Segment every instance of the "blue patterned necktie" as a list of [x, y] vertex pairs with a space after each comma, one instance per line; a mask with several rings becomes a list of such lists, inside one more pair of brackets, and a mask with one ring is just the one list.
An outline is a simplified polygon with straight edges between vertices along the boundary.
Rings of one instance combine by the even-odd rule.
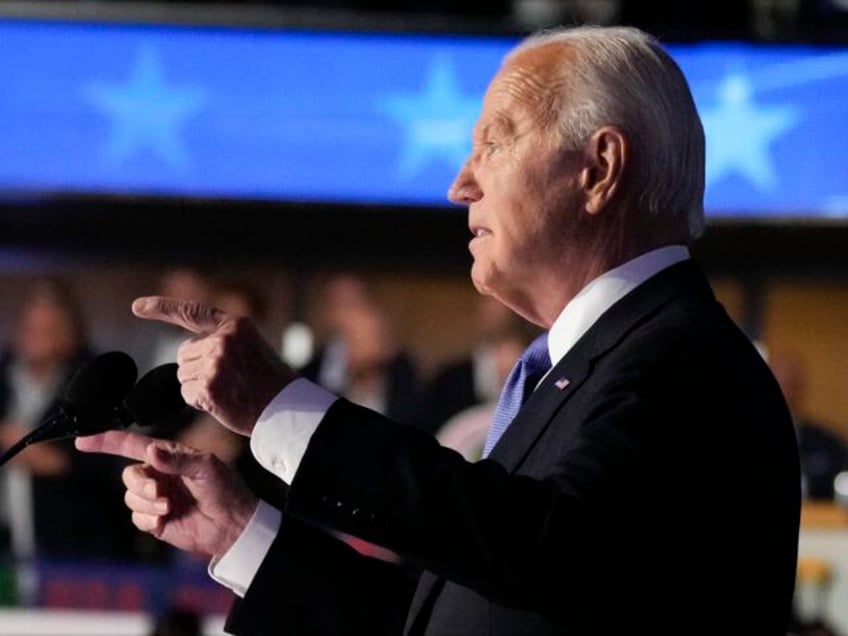
[[482, 457], [487, 457], [495, 445], [517, 414], [519, 410], [544, 375], [552, 367], [547, 345], [547, 334], [543, 334], [531, 343], [519, 358], [506, 381], [493, 415], [492, 424], [488, 433]]

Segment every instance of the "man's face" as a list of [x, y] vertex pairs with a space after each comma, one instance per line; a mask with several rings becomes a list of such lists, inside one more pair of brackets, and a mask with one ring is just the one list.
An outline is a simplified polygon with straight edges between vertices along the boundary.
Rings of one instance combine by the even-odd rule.
[[473, 152], [448, 192], [451, 201], [469, 206], [469, 226], [473, 235], [469, 247], [474, 259], [471, 276], [479, 291], [493, 296], [534, 322], [539, 322], [536, 307], [544, 295], [568, 274], [562, 270], [577, 218], [580, 200], [577, 186], [581, 152], [563, 152], [546, 114], [551, 107], [545, 102], [558, 87], [558, 79], [550, 72], [551, 49], [541, 48], [523, 52], [500, 71], [489, 86], [480, 118], [475, 127]]

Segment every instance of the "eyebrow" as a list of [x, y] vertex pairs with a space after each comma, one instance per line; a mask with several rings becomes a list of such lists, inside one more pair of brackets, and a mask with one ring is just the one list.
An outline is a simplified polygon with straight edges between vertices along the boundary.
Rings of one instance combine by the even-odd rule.
[[481, 132], [481, 137], [484, 138], [488, 137], [493, 130], [504, 134], [508, 136], [515, 136], [516, 130], [516, 125], [513, 119], [501, 113], [496, 113], [493, 117], [491, 121], [484, 126]]

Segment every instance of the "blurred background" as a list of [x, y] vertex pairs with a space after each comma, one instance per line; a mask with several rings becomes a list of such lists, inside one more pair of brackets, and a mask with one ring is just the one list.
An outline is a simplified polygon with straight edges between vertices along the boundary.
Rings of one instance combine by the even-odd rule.
[[[425, 431], [475, 459], [504, 376], [535, 330], [475, 293], [470, 283], [465, 211], [449, 205], [443, 195], [470, 146], [470, 134], [486, 86], [507, 49], [530, 30], [554, 24], [624, 24], [642, 27], [661, 38], [688, 76], [707, 132], [707, 233], [695, 249], [724, 306], [773, 366], [795, 417], [802, 455], [804, 508], [794, 631], [807, 634], [848, 634], [848, 459], [848, 53], [848, 0], [671, 1], [599, 0], [344, 0], [154, 3], [100, 0], [0, 2], [0, 444], [7, 448], [50, 413], [74, 369], [95, 354], [117, 348], [133, 354], [142, 372], [172, 358], [184, 334], [131, 317], [131, 299], [153, 292], [192, 298], [254, 317], [283, 358], [319, 383]], [[231, 597], [207, 577], [205, 560], [172, 552], [132, 529], [122, 504], [119, 461], [77, 456], [65, 443], [33, 446], [0, 472], [0, 634], [218, 634]], [[205, 417], [189, 413], [157, 432], [211, 451], [237, 466], [253, 488], [271, 500], [280, 495], [241, 442]]]

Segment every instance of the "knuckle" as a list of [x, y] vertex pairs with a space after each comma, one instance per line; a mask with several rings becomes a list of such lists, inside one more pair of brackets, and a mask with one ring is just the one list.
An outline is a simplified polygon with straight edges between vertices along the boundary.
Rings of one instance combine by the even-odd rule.
[[196, 322], [195, 318], [197, 314], [197, 307], [195, 302], [183, 302], [177, 308], [177, 312], [180, 319], [184, 322], [190, 324]]
[[191, 379], [190, 373], [189, 372], [184, 364], [180, 364], [177, 369], [177, 378], [180, 383], [183, 384]]
[[191, 385], [187, 384], [182, 384], [180, 391], [184, 401], [188, 404], [192, 406], [196, 406], [196, 396], [197, 392], [193, 389]]
[[198, 339], [193, 338], [189, 338], [181, 342], [177, 350], [177, 354], [176, 359], [178, 363], [182, 363], [191, 357], [191, 349]]
[[198, 391], [194, 397], [194, 406], [199, 409], [207, 412], [211, 412], [214, 406], [214, 404], [208, 392], [204, 390], [205, 391]]
[[139, 466], [138, 464], [134, 464], [124, 468], [122, 472], [122, 483], [129, 488], [134, 483], [138, 480]]
[[226, 334], [216, 334], [216, 336], [212, 338], [209, 354], [210, 361], [212, 364], [213, 368], [217, 370], [221, 359], [225, 356], [229, 349], [230, 336]]
[[204, 306], [201, 308], [202, 312], [202, 317], [205, 322], [209, 324], [218, 325], [219, 328], [227, 322], [226, 315], [224, 312], [212, 306]]

